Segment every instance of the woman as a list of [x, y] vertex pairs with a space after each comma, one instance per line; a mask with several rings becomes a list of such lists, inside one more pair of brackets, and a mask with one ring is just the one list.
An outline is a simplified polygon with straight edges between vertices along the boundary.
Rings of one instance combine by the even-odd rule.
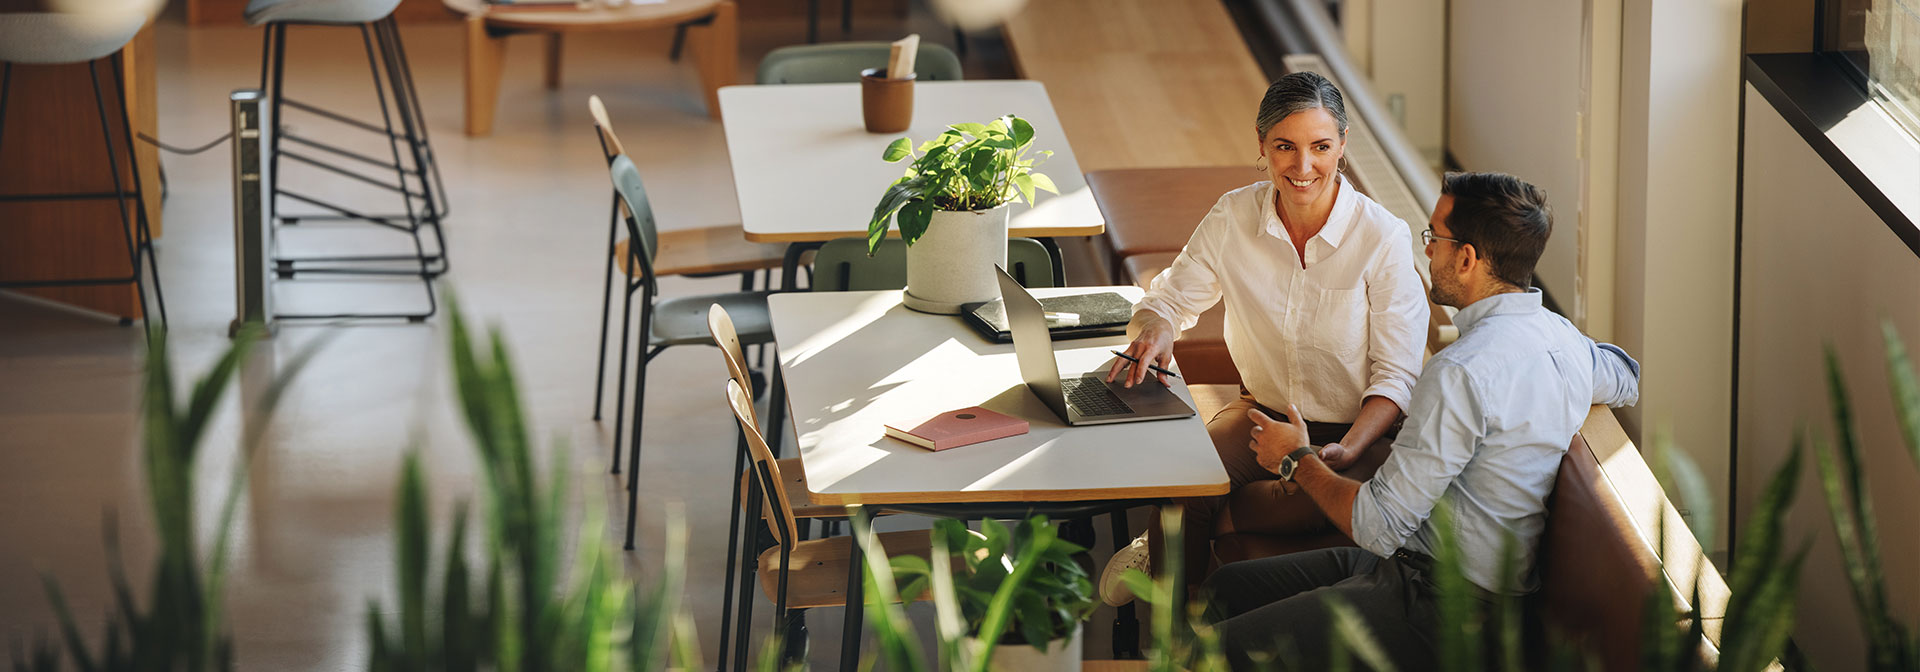
[[[1385, 460], [1395, 427], [1407, 405], [1422, 359], [1429, 313], [1414, 263], [1409, 225], [1355, 189], [1341, 173], [1348, 123], [1341, 93], [1328, 79], [1301, 71], [1281, 77], [1267, 90], [1256, 119], [1259, 163], [1270, 179], [1224, 194], [1206, 216], [1174, 263], [1154, 280], [1130, 321], [1128, 355], [1170, 369], [1174, 340], [1216, 302], [1226, 301], [1225, 341], [1243, 381], [1242, 396], [1208, 421], [1209, 434], [1236, 490], [1256, 489], [1239, 497], [1261, 502], [1259, 507], [1235, 506], [1236, 521], [1215, 521], [1226, 496], [1182, 499], [1186, 585], [1198, 587], [1210, 568], [1210, 541], [1218, 525], [1237, 531], [1312, 533], [1332, 528], [1306, 494], [1289, 494], [1276, 475], [1258, 464], [1249, 446], [1254, 425], [1248, 413], [1256, 409], [1287, 423], [1279, 409], [1297, 405], [1323, 461], [1350, 478], [1365, 480]], [[1147, 536], [1142, 536], [1111, 559], [1101, 585], [1104, 598], [1116, 606], [1132, 599], [1117, 577], [1127, 568], [1147, 568]], [[1117, 359], [1107, 379], [1145, 385], [1148, 369]]]

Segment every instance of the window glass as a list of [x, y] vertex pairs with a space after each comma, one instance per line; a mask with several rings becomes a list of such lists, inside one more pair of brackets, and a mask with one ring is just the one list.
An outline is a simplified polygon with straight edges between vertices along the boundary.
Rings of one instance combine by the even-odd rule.
[[1920, 0], [1829, 0], [1825, 50], [1838, 53], [1859, 70], [1874, 98], [1911, 133], [1920, 136]]

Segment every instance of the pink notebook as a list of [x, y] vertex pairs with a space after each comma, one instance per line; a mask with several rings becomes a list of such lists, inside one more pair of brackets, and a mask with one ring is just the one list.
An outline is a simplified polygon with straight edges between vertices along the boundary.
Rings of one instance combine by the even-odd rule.
[[911, 429], [902, 429], [889, 424], [884, 427], [888, 436], [935, 451], [1028, 433], [1030, 424], [1025, 420], [976, 406], [943, 413]]

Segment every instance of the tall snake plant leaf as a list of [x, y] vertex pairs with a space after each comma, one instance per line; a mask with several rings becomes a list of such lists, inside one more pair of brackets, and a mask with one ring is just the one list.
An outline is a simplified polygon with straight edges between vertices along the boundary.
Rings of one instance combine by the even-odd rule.
[[1349, 653], [1377, 672], [1394, 672], [1396, 668], [1366, 624], [1363, 616], [1350, 603], [1335, 595], [1328, 595], [1325, 601], [1334, 625], [1333, 632], [1335, 651], [1334, 660], [1345, 662]]
[[878, 642], [881, 658], [886, 662], [886, 669], [901, 672], [925, 672], [926, 668], [914, 629], [901, 608], [894, 578], [883, 546], [873, 533], [865, 512], [856, 507], [849, 507], [849, 520], [855, 541], [869, 561], [862, 563], [866, 569], [863, 575], [868, 620]]
[[1904, 657], [1907, 637], [1902, 628], [1889, 616], [1875, 519], [1865, 480], [1857, 434], [1853, 426], [1851, 405], [1837, 351], [1830, 343], [1825, 348], [1828, 389], [1834, 424], [1835, 443], [1831, 448], [1823, 441], [1816, 440], [1815, 449], [1823, 487], [1857, 607], [1867, 627], [1870, 659], [1876, 669], [1897, 669]]
[[1887, 360], [1889, 382], [1893, 398], [1895, 411], [1910, 458], [1920, 467], [1920, 384], [1903, 341], [1891, 321], [1887, 320], [1882, 323], [1883, 342]]
[[1451, 506], [1443, 499], [1434, 506], [1429, 522], [1433, 527], [1438, 544], [1434, 550], [1433, 575], [1438, 623], [1450, 624], [1436, 632], [1439, 669], [1458, 672], [1479, 668], [1483, 659], [1481, 649], [1481, 615], [1477, 600], [1473, 597], [1474, 589], [1464, 573], [1464, 561], [1457, 536]]

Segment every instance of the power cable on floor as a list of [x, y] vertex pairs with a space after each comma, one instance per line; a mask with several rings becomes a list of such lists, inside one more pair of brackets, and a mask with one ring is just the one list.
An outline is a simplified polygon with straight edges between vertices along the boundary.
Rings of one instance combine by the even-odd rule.
[[185, 149], [166, 144], [144, 133], [137, 134], [138, 139], [170, 153], [185, 155], [193, 155], [202, 153], [219, 145], [232, 137], [232, 133], [228, 132], [202, 146], [190, 149]]

